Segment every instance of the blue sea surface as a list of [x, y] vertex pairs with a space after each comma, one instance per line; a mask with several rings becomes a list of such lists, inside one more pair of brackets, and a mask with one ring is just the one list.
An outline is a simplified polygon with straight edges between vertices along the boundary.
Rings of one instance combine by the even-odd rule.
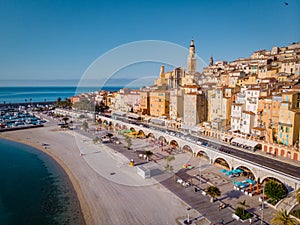
[[0, 225], [33, 225], [56, 224], [85, 224], [82, 215], [76, 194], [66, 174], [58, 164], [50, 157], [44, 153], [36, 149], [26, 145], [3, 139], [0, 139]]
[[16, 87], [0, 87], [0, 104], [7, 103], [5, 104], [14, 103], [35, 102], [56, 101], [59, 97], [63, 100], [66, 98], [83, 93], [91, 92], [99, 90], [118, 91], [121, 87], [115, 87], [117, 86], [111, 87], [83, 87], [69, 86], [65, 87], [59, 86], [39, 86], [41, 87], [33, 86], [34, 87], [26, 86], [20, 86]]

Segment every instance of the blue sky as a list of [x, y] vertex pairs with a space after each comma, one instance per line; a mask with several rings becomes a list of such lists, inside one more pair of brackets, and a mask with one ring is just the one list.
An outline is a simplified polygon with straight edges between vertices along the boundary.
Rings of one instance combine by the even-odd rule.
[[[300, 1], [294, 0], [286, 0], [287, 6], [281, 1], [277, 0], [249, 1], [251, 0], [225, 1], [210, 0], [178, 1], [165, 1], [161, 0], [143, 1], [72, 1], [42, 0], [38, 1], [22, 0], [0, 0], [0, 78], [3, 85], [5, 80], [25, 80], [80, 79], [84, 72], [93, 61], [106, 52], [120, 45], [136, 41], [147, 40], [159, 40], [172, 42], [188, 48], [191, 38], [195, 39], [196, 53], [208, 63], [211, 54], [216, 60], [225, 60], [230, 61], [240, 57], [247, 57], [254, 51], [260, 49], [269, 49], [274, 45], [285, 46], [293, 42], [299, 41], [300, 33], [299, 25], [300, 19]], [[146, 76], [160, 72], [152, 66], [149, 70], [139, 68], [130, 72], [127, 77], [145, 73]], [[186, 66], [186, 62], [182, 62], [181, 66]]]

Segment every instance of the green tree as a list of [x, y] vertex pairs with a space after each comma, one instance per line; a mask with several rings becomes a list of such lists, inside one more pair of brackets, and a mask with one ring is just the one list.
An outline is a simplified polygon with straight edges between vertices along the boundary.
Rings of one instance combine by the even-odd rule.
[[89, 127], [87, 121], [83, 121], [82, 126], [83, 130], [85, 130], [86, 131]]
[[93, 140], [94, 145], [95, 144], [100, 141], [100, 139], [97, 135]]
[[220, 196], [221, 194], [221, 193], [218, 187], [214, 186], [209, 186], [206, 190], [207, 194], [211, 196], [211, 202], [214, 202], [214, 200], [216, 196]]
[[273, 217], [270, 224], [273, 225], [298, 225], [298, 223], [296, 219], [292, 218], [291, 217], [289, 213], [288, 214], [286, 210], [283, 210], [276, 212]]
[[128, 150], [129, 150], [132, 144], [131, 138], [127, 136], [125, 136], [125, 140], [127, 145], [126, 146]]
[[165, 169], [168, 173], [168, 171], [172, 172], [173, 170], [173, 166], [169, 165], [170, 162], [176, 159], [175, 158], [173, 155], [169, 155], [164, 158], [164, 159], [166, 162]]
[[244, 200], [240, 202], [237, 203], [241, 206], [242, 210], [242, 215], [245, 215], [245, 209], [249, 207], [249, 205], [247, 205], [246, 200]]
[[83, 98], [79, 101], [81, 102], [78, 102], [74, 103], [73, 108], [77, 108], [77, 109], [89, 111], [91, 112], [95, 110], [95, 103], [90, 101], [90, 100], [86, 98]]
[[100, 103], [98, 101], [95, 106], [95, 111], [98, 112], [103, 112], [107, 109], [109, 108], [105, 105], [105, 104], [103, 100], [101, 100]]
[[265, 195], [269, 197], [270, 198], [274, 199], [276, 202], [282, 199], [286, 196], [287, 193], [285, 188], [283, 184], [272, 180], [267, 182], [264, 189]]
[[153, 154], [153, 152], [148, 150], [143, 153], [147, 156], [147, 160], [149, 161], [149, 160]]

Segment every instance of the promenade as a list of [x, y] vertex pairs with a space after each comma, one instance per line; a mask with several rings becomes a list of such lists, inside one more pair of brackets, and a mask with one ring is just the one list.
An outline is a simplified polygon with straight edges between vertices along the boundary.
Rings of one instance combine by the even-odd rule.
[[[92, 125], [90, 133], [81, 130], [69, 131], [63, 131], [58, 128], [57, 122], [49, 118], [46, 127], [32, 130], [7, 132], [2, 136], [32, 145], [40, 148], [43, 142], [51, 144], [47, 152], [59, 158], [67, 168], [78, 184], [77, 191], [81, 192], [82, 198], [80, 203], [84, 202], [86, 210], [90, 211], [90, 220], [100, 222], [96, 224], [105, 224], [102, 218], [108, 218], [114, 224], [119, 224], [119, 217], [129, 221], [121, 224], [171, 224], [187, 217], [187, 208], [191, 207], [191, 218], [197, 224], [202, 224], [198, 220], [205, 217], [213, 224], [217, 224], [222, 218], [226, 224], [242, 224], [232, 218], [232, 214], [240, 201], [246, 200], [250, 207], [250, 211], [259, 217], [261, 213], [258, 196], [254, 197], [247, 196], [240, 192], [234, 190], [231, 180], [220, 173], [220, 167], [210, 164], [206, 161], [191, 157], [190, 152], [177, 152], [176, 159], [172, 164], [178, 176], [182, 176], [188, 180], [192, 177], [192, 184], [204, 189], [213, 184], [220, 188], [222, 195], [216, 202], [211, 203], [209, 197], [194, 191], [194, 185], [186, 188], [175, 182], [173, 174], [165, 174], [148, 179], [143, 179], [136, 173], [136, 167], [129, 167], [129, 161], [133, 158], [137, 165], [149, 165], [154, 164], [138, 157], [137, 151], [150, 150], [154, 152], [153, 158], [160, 167], [164, 165], [164, 157], [167, 153], [161, 151], [161, 147], [142, 139], [132, 139], [132, 150], [127, 150], [124, 146], [123, 136], [118, 136], [122, 144], [94, 144], [92, 140], [95, 136]], [[135, 205], [142, 200], [148, 203], [143, 208], [149, 212], [149, 216], [137, 221], [127, 217], [131, 214], [138, 218], [141, 211]], [[264, 218], [267, 225], [276, 211], [267, 206], [264, 211]], [[191, 163], [195, 168], [188, 171], [179, 170], [184, 163]], [[201, 169], [202, 178], [201, 185], [196, 177]], [[112, 209], [121, 214], [116, 218], [110, 218], [116, 214], [106, 208]], [[219, 210], [219, 203], [224, 203], [229, 207]], [[253, 220], [253, 224], [262, 224], [257, 218]], [[153, 213], [157, 215], [155, 219], [150, 216]], [[217, 176], [217, 181], [212, 178]]]
[[[213, 184], [209, 182], [211, 176], [217, 176], [219, 180], [223, 180], [224, 182], [217, 181], [217, 185], [222, 192], [222, 196], [218, 200], [213, 203], [210, 202], [209, 196], [204, 196], [198, 192], [194, 192], [194, 186], [192, 186], [185, 188], [174, 181], [174, 177], [170, 175], [162, 177], [163, 176], [155, 177], [146, 181], [143, 185], [146, 185], [151, 183], [157, 181], [170, 191], [175, 194], [193, 209], [198, 211], [201, 216], [192, 218], [197, 222], [196, 218], [201, 218], [205, 217], [212, 223], [217, 224], [222, 218], [225, 222], [225, 224], [241, 224], [243, 223], [232, 218], [232, 214], [234, 213], [234, 208], [238, 207], [238, 202], [245, 200], [251, 206], [249, 209], [255, 216], [251, 223], [256, 224], [261, 224], [260, 218], [261, 214], [261, 204], [258, 200], [258, 196], [254, 197], [246, 196], [241, 192], [233, 190], [232, 179], [227, 178], [219, 170], [221, 168], [210, 164], [203, 159], [199, 166], [199, 159], [191, 157], [190, 153], [180, 152], [182, 153], [175, 155], [176, 159], [173, 164], [177, 172], [180, 169], [182, 165], [188, 162], [195, 166], [195, 168], [187, 173], [180, 170], [178, 174], [185, 176], [188, 181], [192, 176], [195, 180], [195, 174], [199, 173], [199, 169], [203, 170], [201, 187], [204, 189]], [[141, 139], [132, 139], [132, 150], [130, 151], [122, 146], [124, 145], [106, 144], [107, 147], [114, 149], [114, 157], [120, 157], [118, 153], [122, 154], [125, 158], [122, 157], [123, 165], [126, 167], [130, 159], [134, 159], [137, 164], [142, 164], [147, 162], [138, 158], [135, 152], [136, 151], [152, 150], [154, 154], [152, 158], [160, 165], [163, 165], [163, 158], [168, 154], [165, 152], [161, 152], [161, 147]], [[264, 220], [263, 224], [268, 224], [276, 210], [268, 206], [265, 206], [264, 211]], [[226, 209], [219, 210], [220, 203], [223, 203], [227, 205]], [[87, 135], [91, 138], [94, 136], [90, 133], [86, 133], [82, 131], [78, 132]], [[193, 183], [199, 187], [199, 180], [195, 182]], [[119, 139], [122, 140], [123, 136], [118, 135]], [[127, 185], [131, 178], [126, 180]], [[237, 178], [237, 180], [243, 180], [242, 176], [241, 178]], [[211, 171], [213, 173], [207, 173], [207, 171]], [[142, 178], [139, 176], [138, 180]], [[156, 156], [162, 156], [159, 158]]]

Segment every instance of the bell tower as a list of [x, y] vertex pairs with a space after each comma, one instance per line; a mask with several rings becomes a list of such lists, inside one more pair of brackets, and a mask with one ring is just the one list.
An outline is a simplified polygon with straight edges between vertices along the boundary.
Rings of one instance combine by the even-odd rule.
[[196, 62], [195, 49], [194, 40], [191, 40], [189, 51], [188, 62], [188, 74], [195, 74], [196, 70]]
[[211, 55], [210, 60], [209, 66], [212, 66], [214, 63], [213, 57]]

